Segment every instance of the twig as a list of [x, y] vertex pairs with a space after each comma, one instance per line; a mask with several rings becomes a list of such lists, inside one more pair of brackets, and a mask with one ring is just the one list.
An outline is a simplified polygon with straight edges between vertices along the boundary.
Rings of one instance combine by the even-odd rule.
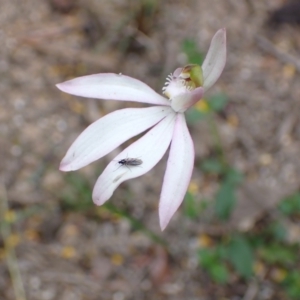
[[266, 52], [274, 56], [278, 59], [284, 63], [290, 64], [294, 66], [295, 66], [296, 70], [300, 73], [300, 59], [298, 59], [290, 54], [286, 53], [285, 53], [274, 46], [269, 40], [262, 36], [257, 36], [256, 39], [257, 44], [259, 47], [260, 48]]
[[47, 271], [39, 274], [43, 281], [50, 282], [57, 282], [67, 284], [71, 284], [77, 286], [84, 286], [93, 291], [100, 291], [104, 288], [103, 287], [100, 282], [95, 282], [92, 278], [88, 278], [85, 276], [81, 274], [75, 274], [63, 272], [57, 272]]
[[10, 223], [6, 220], [5, 216], [7, 216], [8, 210], [8, 203], [6, 189], [0, 182], [0, 232], [2, 236], [4, 242], [4, 246], [7, 263], [8, 268], [12, 282], [15, 294], [16, 300], [26, 300], [26, 296], [18, 264], [14, 246], [9, 243], [9, 239], [11, 236], [11, 230]]

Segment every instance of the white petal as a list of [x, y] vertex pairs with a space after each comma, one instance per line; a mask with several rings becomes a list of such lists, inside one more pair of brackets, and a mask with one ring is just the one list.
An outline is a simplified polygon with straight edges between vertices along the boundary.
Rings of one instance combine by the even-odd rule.
[[226, 32], [225, 28], [224, 28], [217, 31], [212, 40], [207, 54], [202, 66], [204, 82], [203, 86], [205, 91], [206, 92], [217, 80], [220, 76], [224, 68], [226, 61]]
[[192, 139], [187, 128], [185, 118], [183, 114], [178, 114], [175, 125], [170, 152], [165, 175], [160, 199], [159, 210], [160, 226], [163, 231], [182, 202], [188, 187], [191, 177], [194, 164], [194, 147]]
[[192, 106], [202, 98], [204, 91], [202, 87], [199, 87], [195, 89], [195, 90], [183, 93], [176, 96], [171, 100], [171, 106], [175, 112], [183, 112], [185, 111]]
[[97, 74], [80, 77], [61, 83], [56, 85], [59, 89], [67, 93], [78, 96], [111, 100], [130, 101], [149, 103], [159, 105], [170, 105], [167, 99], [158, 94], [154, 90], [144, 83], [136, 79], [120, 74], [121, 75], [110, 73], [103, 73], [101, 74]]
[[[119, 185], [126, 180], [140, 176], [146, 173], [154, 167], [162, 157], [166, 151], [171, 141], [176, 117], [176, 113], [172, 112], [164, 119], [138, 140], [132, 144], [123, 151], [112, 161], [108, 165], [96, 182], [93, 192], [93, 200], [96, 205], [101, 205], [108, 200]], [[123, 166], [118, 164], [119, 160], [128, 158], [139, 158], [143, 163], [139, 166]]]
[[65, 171], [69, 171], [76, 170], [102, 157], [113, 150], [127, 140], [153, 126], [169, 114], [173, 110], [169, 107], [163, 106], [155, 106], [157, 107], [141, 108], [129, 108], [116, 111], [105, 116], [92, 124], [83, 131], [71, 146], [62, 161], [60, 166], [60, 170]]

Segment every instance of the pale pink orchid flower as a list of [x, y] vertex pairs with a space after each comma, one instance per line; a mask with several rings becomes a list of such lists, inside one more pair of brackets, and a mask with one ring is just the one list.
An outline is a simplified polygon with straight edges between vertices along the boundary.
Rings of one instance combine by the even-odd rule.
[[[96, 205], [101, 205], [109, 199], [117, 187], [124, 181], [143, 175], [153, 168], [161, 159], [170, 145], [170, 151], [160, 197], [159, 210], [160, 228], [164, 230], [183, 200], [189, 185], [194, 165], [194, 159], [195, 155], [193, 142], [186, 124], [184, 112], [202, 98], [204, 93], [216, 82], [223, 70], [226, 60], [226, 29], [219, 29], [213, 38], [208, 52], [202, 66], [192, 65], [177, 69], [174, 73], [168, 76], [163, 92], [169, 99], [160, 95], [144, 83], [136, 79], [120, 74], [105, 73], [80, 77], [58, 84], [58, 88], [67, 93], [79, 96], [109, 100], [132, 101], [154, 104], [154, 106], [145, 108], [126, 108], [110, 113], [93, 123], [82, 132], [68, 150], [60, 165], [60, 171], [73, 171], [81, 168], [99, 159], [115, 149], [120, 145], [131, 138], [147, 130], [144, 135], [125, 149], [110, 162], [98, 179], [93, 189], [93, 200]], [[117, 163], [126, 158], [136, 158], [141, 160], [142, 164], [138, 166], [128, 166]]]

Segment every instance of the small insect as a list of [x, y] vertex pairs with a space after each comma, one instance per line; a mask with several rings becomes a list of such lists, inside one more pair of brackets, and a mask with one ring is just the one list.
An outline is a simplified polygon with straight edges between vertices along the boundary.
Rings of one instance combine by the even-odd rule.
[[130, 170], [129, 166], [138, 166], [142, 164], [144, 162], [140, 159], [136, 158], [124, 158], [126, 159], [122, 159], [118, 161], [119, 166], [120, 165], [115, 171], [119, 169], [120, 167], [125, 166]]
[[138, 166], [142, 164], [144, 162], [140, 159], [136, 158], [126, 158], [124, 159], [123, 159], [117, 162], [121, 165], [124, 166]]

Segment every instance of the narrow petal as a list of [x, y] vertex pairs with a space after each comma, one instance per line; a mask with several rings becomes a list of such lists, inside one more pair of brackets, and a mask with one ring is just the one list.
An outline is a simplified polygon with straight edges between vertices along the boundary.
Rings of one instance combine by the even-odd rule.
[[185, 118], [183, 114], [178, 114], [175, 125], [169, 157], [166, 172], [164, 177], [162, 190], [160, 199], [159, 210], [160, 226], [163, 231], [182, 202], [188, 187], [191, 177], [194, 164], [194, 147], [192, 139], [187, 128]]
[[[123, 151], [112, 161], [108, 165], [96, 182], [93, 192], [93, 200], [96, 205], [101, 205], [108, 200], [119, 185], [126, 180], [140, 176], [146, 173], [154, 167], [163, 156], [167, 149], [171, 141], [176, 117], [175, 112], [170, 112], [170, 114], [148, 132], [141, 138], [132, 144]], [[127, 158], [137, 158], [142, 160], [142, 164], [138, 166], [125, 166], [118, 164], [118, 161]]]
[[144, 83], [136, 79], [121, 74], [105, 73], [97, 74], [80, 77], [61, 83], [56, 85], [59, 89], [67, 93], [78, 96], [108, 100], [131, 101], [149, 103], [159, 105], [170, 105], [167, 99], [158, 94], [154, 90]]
[[69, 171], [76, 170], [87, 165], [92, 162], [102, 157], [113, 150], [127, 140], [153, 126], [169, 114], [173, 110], [169, 107], [163, 106], [154, 106], [156, 107], [142, 108], [129, 108], [116, 111], [105, 116], [92, 124], [83, 131], [71, 146], [62, 161], [60, 166], [60, 170], [65, 171]]
[[204, 90], [205, 92], [217, 81], [221, 74], [224, 68], [226, 61], [226, 32], [225, 28], [224, 28], [217, 31], [212, 40], [207, 54], [202, 66], [204, 82]]
[[171, 99], [171, 106], [175, 112], [185, 112], [186, 110], [192, 106], [202, 98], [204, 91], [205, 90], [201, 87], [199, 87], [195, 89], [196, 90], [186, 92], [178, 95]]

